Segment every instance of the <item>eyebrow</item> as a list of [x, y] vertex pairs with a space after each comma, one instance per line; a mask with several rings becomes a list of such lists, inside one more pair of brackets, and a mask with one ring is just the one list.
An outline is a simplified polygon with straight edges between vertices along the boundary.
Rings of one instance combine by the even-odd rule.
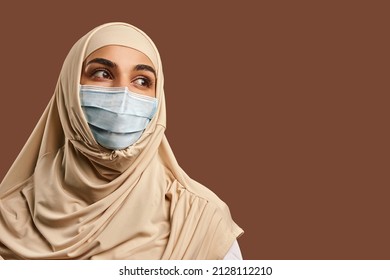
[[[103, 58], [95, 58], [86, 63], [86, 65], [88, 65], [92, 63], [98, 63], [107, 66], [111, 68], [115, 68], [117, 65], [113, 62], [107, 59]], [[157, 75], [156, 72], [153, 67], [143, 64], [137, 64], [133, 69], [137, 71], [148, 71], [154, 74], [155, 78], [156, 78]]]
[[153, 73], [156, 79], [157, 74], [156, 73], [156, 72], [153, 67], [152, 67], [148, 65], [143, 64], [139, 64], [135, 66], [134, 69], [134, 70], [139, 71], [140, 71], [144, 70], [149, 71]]
[[112, 68], [116, 67], [116, 64], [113, 62], [109, 60], [102, 58], [96, 58], [94, 59], [93, 59], [86, 63], [86, 65], [88, 65], [92, 63], [97, 63], [108, 66], [108, 67]]

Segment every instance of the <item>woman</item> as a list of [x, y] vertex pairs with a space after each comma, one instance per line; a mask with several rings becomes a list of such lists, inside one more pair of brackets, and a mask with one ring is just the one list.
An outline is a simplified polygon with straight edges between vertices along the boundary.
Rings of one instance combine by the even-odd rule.
[[64, 63], [54, 94], [36, 127], [16, 160], [0, 185], [0, 256], [5, 259], [221, 259], [241, 257], [236, 239], [243, 231], [232, 220], [227, 206], [208, 189], [189, 178], [178, 165], [164, 134], [166, 120], [162, 65], [158, 52], [152, 41], [139, 29], [124, 23], [110, 23], [95, 28], [79, 40], [70, 51]]

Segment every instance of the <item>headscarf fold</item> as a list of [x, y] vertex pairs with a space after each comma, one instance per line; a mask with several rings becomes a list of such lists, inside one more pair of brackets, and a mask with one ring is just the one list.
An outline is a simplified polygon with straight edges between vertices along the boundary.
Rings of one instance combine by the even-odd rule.
[[[165, 136], [166, 120], [162, 65], [158, 51], [149, 37], [140, 30], [126, 23], [108, 23], [95, 28], [83, 37], [73, 46], [65, 60], [52, 98], [27, 142], [0, 185], [0, 258], [9, 259], [222, 259], [234, 241], [243, 232], [232, 220], [228, 207], [210, 190], [190, 178], [179, 166]], [[106, 45], [117, 45], [129, 47], [143, 52], [152, 62], [157, 73], [156, 96], [159, 102], [157, 112], [138, 141], [127, 149], [115, 151], [105, 149], [96, 142], [89, 128], [80, 105], [79, 86], [83, 61], [94, 51]]]

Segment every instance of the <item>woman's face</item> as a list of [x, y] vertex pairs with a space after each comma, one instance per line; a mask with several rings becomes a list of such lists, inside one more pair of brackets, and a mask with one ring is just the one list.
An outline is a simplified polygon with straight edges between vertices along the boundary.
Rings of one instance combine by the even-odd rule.
[[89, 55], [84, 62], [80, 81], [81, 85], [91, 85], [109, 87], [128, 87], [129, 90], [136, 93], [147, 95], [152, 97], [156, 97], [156, 73], [152, 63], [148, 57], [143, 53], [131, 48], [122, 46], [111, 45], [100, 48]]

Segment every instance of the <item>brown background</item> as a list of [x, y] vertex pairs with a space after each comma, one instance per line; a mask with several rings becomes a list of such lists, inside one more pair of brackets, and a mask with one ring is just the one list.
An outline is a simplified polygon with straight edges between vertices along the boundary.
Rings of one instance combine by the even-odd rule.
[[162, 56], [165, 75], [168, 116], [167, 134], [179, 163], [195, 179], [206, 185], [227, 202], [236, 221], [246, 232], [239, 240], [245, 259], [390, 259], [389, 180], [389, 7], [377, 1], [271, 1], [182, 1], [54, 1], [47, 6], [36, 1], [14, 2], [2, 5], [0, 21], [1, 47], [1, 99], [0, 112], [1, 142], [0, 179], [4, 176], [28, 137], [51, 97], [64, 57], [76, 40], [97, 25], [111, 21], [126, 21], [142, 29], [156, 42]]

